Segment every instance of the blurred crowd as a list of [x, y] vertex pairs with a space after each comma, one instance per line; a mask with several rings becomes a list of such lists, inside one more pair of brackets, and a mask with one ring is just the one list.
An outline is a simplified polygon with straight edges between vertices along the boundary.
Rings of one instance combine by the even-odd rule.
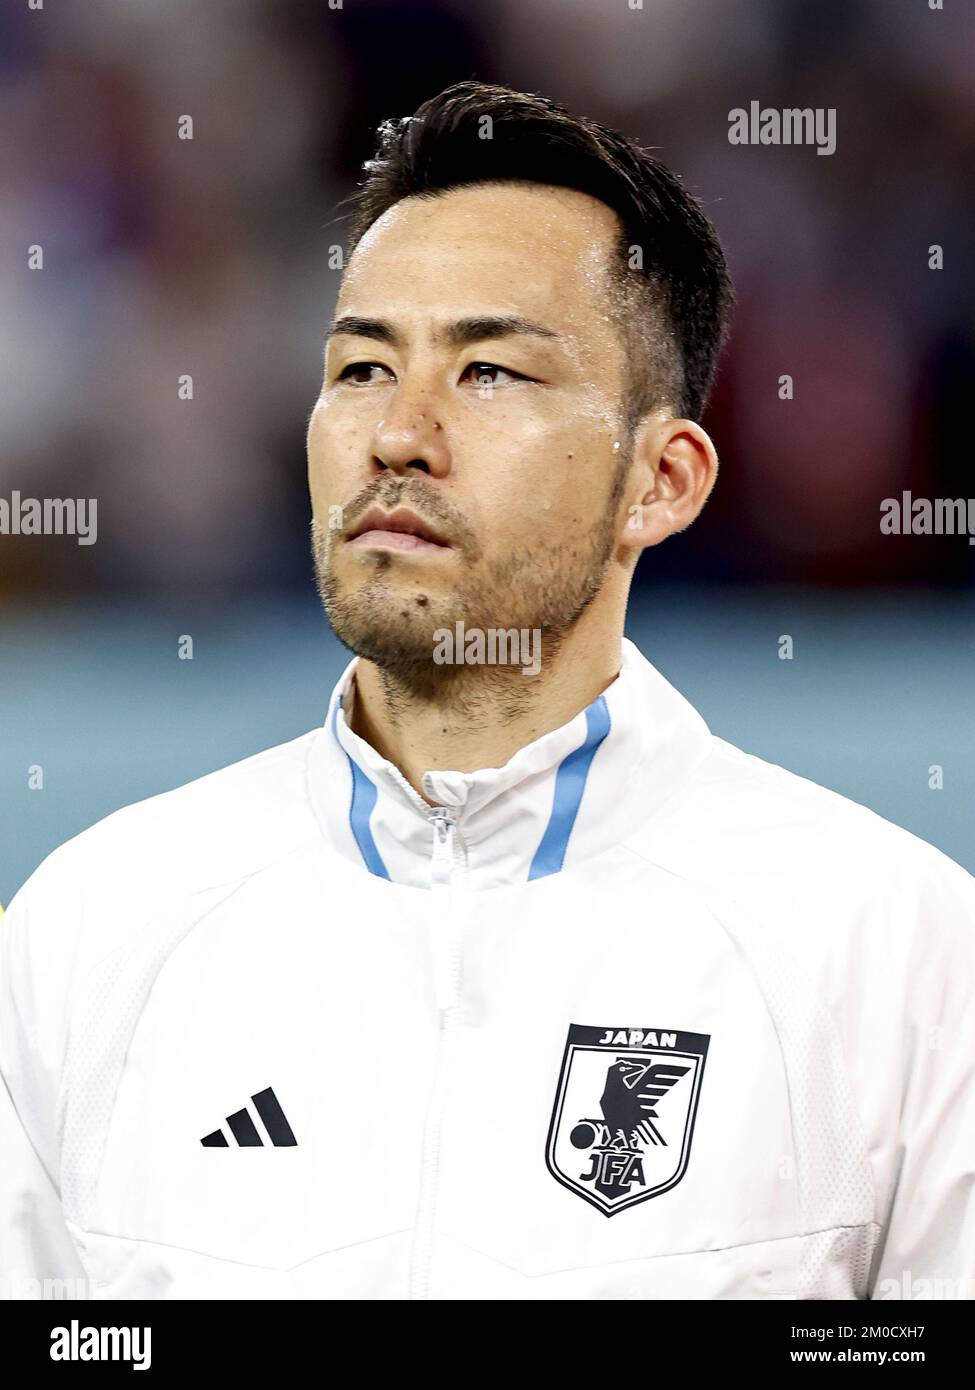
[[[329, 248], [344, 241], [335, 205], [353, 186], [379, 120], [407, 113], [446, 84], [470, 76], [546, 93], [651, 144], [703, 200], [727, 250], [740, 301], [707, 421], [722, 460], [719, 487], [698, 525], [644, 562], [643, 577], [840, 584], [970, 581], [975, 553], [962, 537], [883, 537], [879, 510], [884, 497], [973, 495], [965, 422], [975, 371], [973, 159], [975, 152], [975, 7], [913, 0], [552, 0], [332, 0], [68, 0], [33, 11], [21, 0], [0, 9], [0, 495], [98, 498], [98, 544], [0, 536], [0, 596], [201, 592], [217, 595], [310, 585], [303, 431], [319, 384], [322, 344], [341, 272], [329, 267]], [[728, 113], [755, 99], [767, 107], [835, 107], [837, 150], [729, 144]], [[929, 246], [943, 246], [944, 269], [929, 269]], [[28, 270], [29, 247], [43, 247], [43, 270]], [[780, 399], [779, 377], [793, 377], [794, 399]], [[193, 400], [180, 400], [178, 383], [192, 376]], [[183, 116], [193, 117], [193, 140], [178, 137]]]

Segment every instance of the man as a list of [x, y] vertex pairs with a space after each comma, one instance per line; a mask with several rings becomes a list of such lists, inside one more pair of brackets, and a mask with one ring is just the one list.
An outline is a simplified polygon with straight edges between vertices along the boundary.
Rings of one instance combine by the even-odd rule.
[[464, 82], [386, 128], [354, 202], [351, 247], [307, 439], [316, 572], [332, 626], [353, 652], [319, 730], [111, 816], [50, 855], [14, 900], [2, 929], [2, 1273], [17, 1280], [75, 1277], [98, 1296], [144, 1298], [910, 1298], [936, 1280], [959, 1292], [975, 1276], [973, 950], [975, 884], [953, 861], [861, 807], [724, 744], [622, 634], [628, 589], [638, 554], [694, 521], [715, 483], [716, 451], [700, 424], [732, 296], [720, 244], [699, 206], [660, 162], [622, 137], [540, 98]]

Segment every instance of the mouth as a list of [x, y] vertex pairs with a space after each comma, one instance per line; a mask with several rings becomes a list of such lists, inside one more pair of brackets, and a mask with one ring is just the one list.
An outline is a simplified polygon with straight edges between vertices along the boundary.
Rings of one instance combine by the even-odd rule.
[[450, 550], [449, 542], [434, 528], [408, 508], [398, 507], [389, 512], [378, 506], [371, 506], [353, 527], [346, 543], [357, 549], [380, 548], [401, 551], [419, 551]]

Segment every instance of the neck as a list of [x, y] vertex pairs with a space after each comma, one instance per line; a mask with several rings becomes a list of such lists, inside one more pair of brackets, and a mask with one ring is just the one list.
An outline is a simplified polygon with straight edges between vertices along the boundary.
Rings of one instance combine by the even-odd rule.
[[589, 705], [616, 677], [620, 668], [623, 631], [622, 609], [616, 622], [608, 622], [594, 602], [552, 652], [544, 652], [538, 674], [527, 676], [519, 666], [464, 665], [452, 667], [441, 688], [421, 692], [362, 657], [355, 668], [354, 703], [349, 722], [355, 732], [398, 768], [416, 792], [428, 800], [421, 789], [422, 774], [431, 769], [466, 771], [502, 766], [523, 746], [564, 724]]

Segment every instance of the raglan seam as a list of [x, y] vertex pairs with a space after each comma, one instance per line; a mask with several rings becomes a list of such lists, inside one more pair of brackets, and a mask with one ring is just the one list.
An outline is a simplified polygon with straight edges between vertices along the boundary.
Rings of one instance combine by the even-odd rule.
[[[119, 1087], [125, 1068], [131, 1044], [163, 969], [173, 958], [181, 945], [194, 934], [213, 912], [222, 907], [253, 880], [277, 865], [288, 856], [283, 854], [248, 875], [234, 881], [225, 893], [212, 903], [196, 918], [162, 961], [133, 1020], [127, 1039], [103, 1132], [94, 1180], [96, 1191], [104, 1163], [105, 1147], [117, 1104]], [[55, 1097], [54, 1131], [57, 1148], [59, 1181], [54, 1187], [63, 1206], [64, 1119], [69, 1101], [66, 1075], [77, 1018], [79, 996], [96, 968], [107, 960], [113, 952], [108, 952], [86, 972], [82, 983], [75, 989], [67, 1032], [65, 1051]], [[200, 890], [174, 907], [182, 908], [204, 893], [217, 891], [226, 885], [221, 884], [217, 888]], [[146, 930], [166, 914], [174, 910], [173, 904], [146, 923]], [[303, 854], [309, 846], [303, 844], [287, 852], [296, 855]], [[131, 938], [127, 938], [114, 949], [121, 949]]]
[[[741, 950], [733, 934], [728, 929], [712, 899], [724, 900], [746, 920], [759, 919], [767, 928], [771, 925], [762, 913], [743, 904], [733, 892], [703, 879], [696, 879], [672, 869], [642, 853], [628, 842], [620, 845], [641, 861], [696, 890], [705, 897], [706, 910], [735, 948]], [[880, 1208], [878, 1188], [859, 1097], [851, 1078], [851, 1069], [841, 1030], [831, 1008], [820, 1000], [801, 960], [789, 952], [789, 956], [802, 978], [817, 1006], [828, 1020], [835, 1044], [838, 1048], [854, 1108], [862, 1151], [867, 1158], [866, 1169], [870, 1178], [873, 1214], [878, 1215]], [[762, 998], [776, 1035], [790, 1098], [790, 1126], [793, 1132], [793, 1142], [797, 1152], [795, 1118], [789, 1067], [786, 1063], [786, 1053], [776, 1020], [768, 1004], [766, 992], [756, 974], [754, 965], [746, 953], [742, 951], [749, 968], [749, 974]]]

